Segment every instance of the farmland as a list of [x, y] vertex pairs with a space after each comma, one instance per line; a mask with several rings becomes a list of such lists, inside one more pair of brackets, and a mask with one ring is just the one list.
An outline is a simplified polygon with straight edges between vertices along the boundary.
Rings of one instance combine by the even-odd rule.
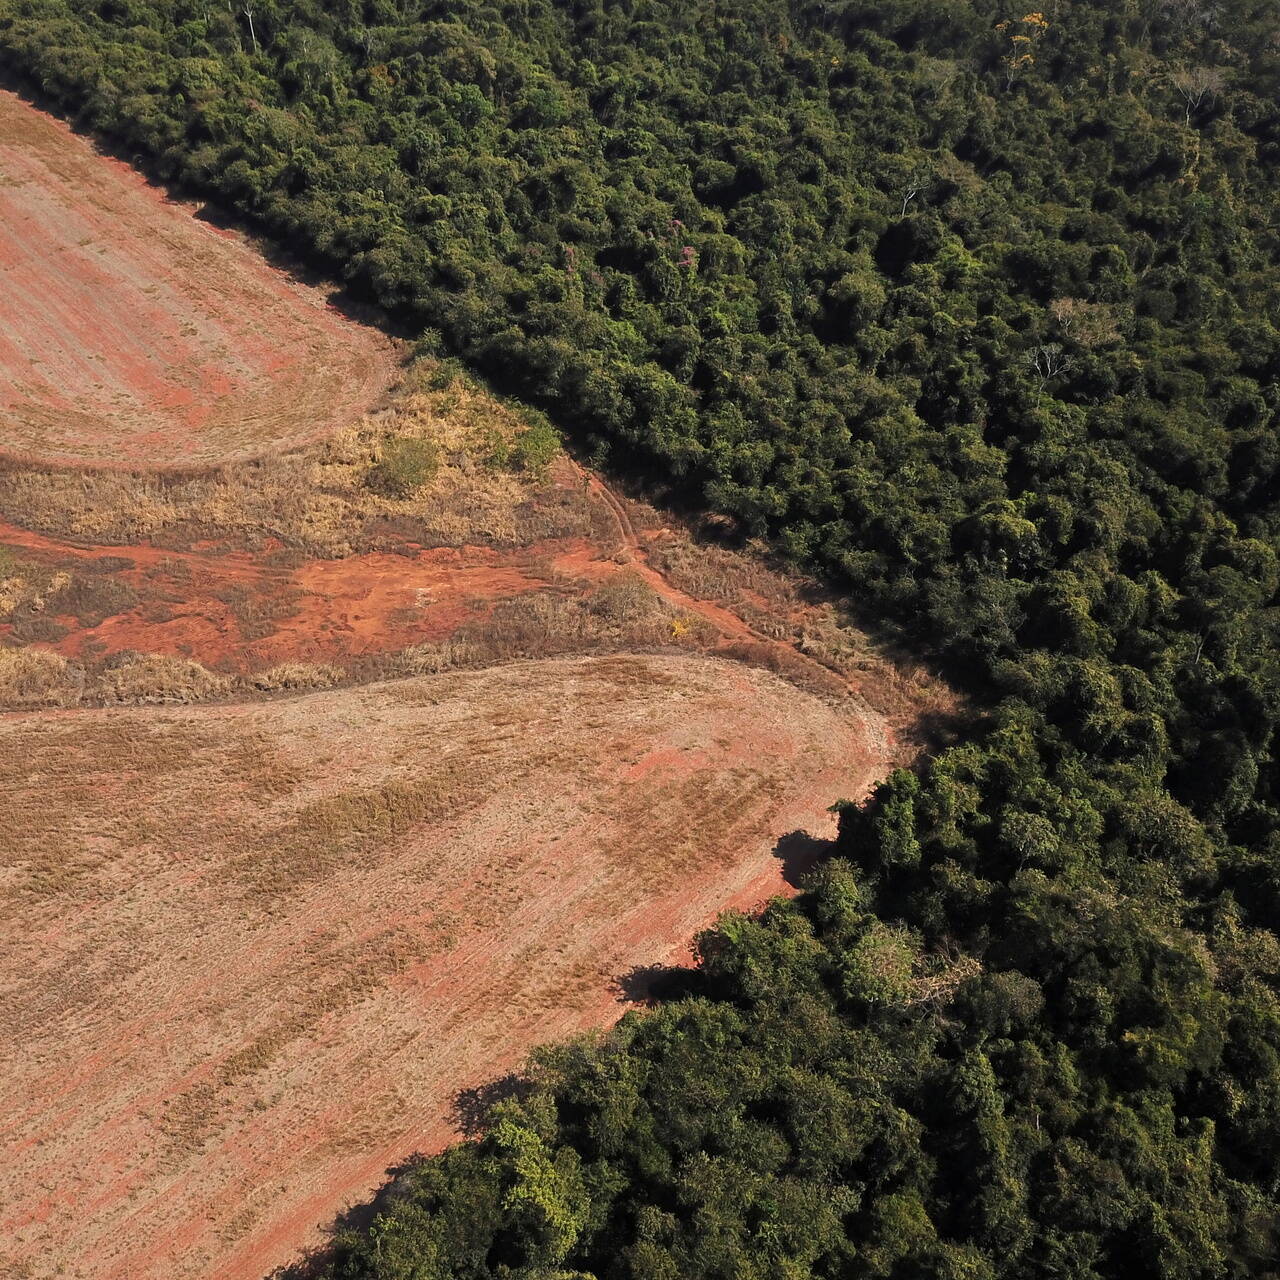
[[316, 1227], [379, 1184], [386, 1168], [455, 1134], [454, 1095], [511, 1071], [534, 1043], [608, 1023], [622, 1012], [631, 971], [686, 960], [690, 936], [728, 904], [748, 907], [781, 890], [798, 871], [772, 850], [792, 830], [828, 834], [830, 800], [870, 781], [883, 766], [872, 726], [761, 671], [701, 656], [619, 656], [520, 663], [247, 705], [19, 714], [0, 723], [2, 821], [9, 834], [3, 877], [4, 1045], [24, 1047], [0, 1068], [9, 1111], [0, 1232], [17, 1273], [114, 1280], [202, 1276], [252, 1280], [317, 1240]]
[[[0, 528], [0, 674], [3, 823], [0, 974], [8, 1021], [0, 1040], [25, 1049], [0, 1066], [0, 1087], [25, 1103], [8, 1128], [0, 1230], [16, 1275], [255, 1278], [325, 1240], [322, 1228], [414, 1152], [436, 1150], [466, 1127], [457, 1100], [490, 1085], [546, 1040], [609, 1025], [643, 990], [650, 967], [689, 962], [691, 937], [721, 911], [789, 893], [835, 826], [828, 807], [913, 754], [917, 717], [948, 702], [928, 677], [899, 670], [807, 588], [746, 552], [708, 545], [654, 508], [621, 496], [563, 455], [523, 473], [478, 465], [485, 449], [503, 454], [525, 428], [507, 406], [455, 381], [401, 390], [390, 409], [304, 451], [189, 477], [22, 467], [0, 474], [6, 508], [24, 520]], [[387, 499], [366, 484], [389, 438], [428, 441], [441, 463], [423, 492]], [[76, 1169], [84, 1150], [96, 1153], [92, 1178]]]
[[265, 261], [237, 236], [197, 219], [123, 163], [95, 153], [89, 142], [0, 88], [0, 452], [45, 462], [120, 465], [201, 466], [316, 437], [376, 404], [394, 374], [395, 345], [376, 331], [349, 321], [318, 291], [308, 289]]

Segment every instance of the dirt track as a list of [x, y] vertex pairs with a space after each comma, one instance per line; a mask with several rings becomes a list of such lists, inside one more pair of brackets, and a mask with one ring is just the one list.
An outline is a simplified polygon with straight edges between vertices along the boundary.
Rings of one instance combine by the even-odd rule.
[[700, 657], [621, 657], [525, 663], [247, 706], [9, 716], [0, 722], [0, 829], [6, 832], [0, 926], [2, 1090], [12, 1101], [0, 1164], [0, 1238], [19, 1274], [109, 1280], [188, 1277], [255, 1280], [317, 1238], [314, 1227], [376, 1187], [387, 1166], [450, 1138], [452, 1095], [502, 1074], [534, 1043], [608, 1022], [623, 1010], [614, 984], [631, 969], [685, 957], [690, 935], [728, 903], [749, 906], [786, 886], [773, 845], [793, 829], [828, 834], [832, 799], [865, 785], [885, 767], [861, 723], [765, 673]]
[[88, 142], [7, 90], [0, 90], [0, 450], [21, 457], [68, 464], [193, 466], [244, 457], [318, 437], [370, 408], [390, 382], [397, 361], [391, 343], [374, 330], [345, 319], [324, 297], [269, 265], [236, 236], [197, 220], [126, 165], [97, 154]]

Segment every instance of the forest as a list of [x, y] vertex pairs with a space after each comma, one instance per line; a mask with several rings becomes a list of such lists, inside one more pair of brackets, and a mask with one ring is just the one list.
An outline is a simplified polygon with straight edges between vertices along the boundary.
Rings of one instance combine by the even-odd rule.
[[218, 201], [387, 309], [431, 352], [448, 353], [550, 415], [594, 461], [718, 513], [890, 621], [916, 651], [937, 654], [983, 715], [967, 737], [842, 810], [839, 849], [804, 895], [703, 935], [699, 970], [667, 1001], [600, 1038], [540, 1052], [524, 1088], [489, 1111], [478, 1138], [414, 1168], [371, 1222], [344, 1235], [324, 1273], [332, 1280], [522, 1277], [526, 1280], [1209, 1278], [1280, 1276], [1280, 662], [1280, 13], [1273, 0], [1047, 0], [1043, 13], [979, 0], [299, 0], [0, 0], [0, 63], [165, 180]]

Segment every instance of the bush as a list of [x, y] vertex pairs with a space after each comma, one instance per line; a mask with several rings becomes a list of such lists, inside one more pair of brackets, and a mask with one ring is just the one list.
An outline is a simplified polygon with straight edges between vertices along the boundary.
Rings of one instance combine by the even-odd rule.
[[531, 415], [531, 420], [528, 427], [517, 436], [512, 447], [512, 463], [519, 471], [537, 474], [543, 472], [560, 450], [561, 444], [558, 434], [549, 421], [541, 415]]
[[391, 439], [384, 445], [381, 457], [368, 473], [367, 482], [374, 491], [390, 498], [407, 498], [419, 491], [433, 480], [439, 467], [439, 449], [431, 442], [420, 438], [405, 437]]
[[178, 657], [156, 654], [123, 654], [109, 663], [99, 675], [92, 693], [95, 699], [107, 704], [187, 704], [225, 696], [233, 690], [233, 679], [211, 671], [194, 661]]
[[0, 709], [14, 710], [72, 705], [79, 700], [84, 674], [57, 654], [49, 651], [26, 648], [0, 648]]

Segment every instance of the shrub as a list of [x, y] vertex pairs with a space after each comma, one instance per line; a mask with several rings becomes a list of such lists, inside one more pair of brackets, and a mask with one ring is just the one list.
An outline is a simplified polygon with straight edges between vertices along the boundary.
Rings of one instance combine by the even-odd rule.
[[64, 658], [53, 652], [28, 648], [0, 648], [0, 708], [11, 710], [72, 705], [79, 699], [83, 673], [69, 665]]
[[199, 663], [182, 658], [156, 654], [124, 654], [113, 660], [99, 675], [92, 693], [96, 699], [107, 704], [193, 703], [228, 694], [234, 685], [231, 679], [210, 671]]
[[407, 498], [419, 491], [435, 477], [440, 462], [438, 446], [429, 441], [412, 436], [389, 439], [383, 447], [381, 456], [368, 473], [367, 482], [374, 491], [390, 498]]
[[527, 428], [517, 436], [512, 447], [512, 462], [518, 470], [537, 474], [544, 471], [560, 450], [560, 439], [550, 421], [541, 415], [532, 416]]
[[328, 688], [344, 680], [344, 671], [330, 664], [316, 664], [300, 662], [285, 662], [252, 675], [250, 682], [253, 688], [265, 692], [311, 690]]

